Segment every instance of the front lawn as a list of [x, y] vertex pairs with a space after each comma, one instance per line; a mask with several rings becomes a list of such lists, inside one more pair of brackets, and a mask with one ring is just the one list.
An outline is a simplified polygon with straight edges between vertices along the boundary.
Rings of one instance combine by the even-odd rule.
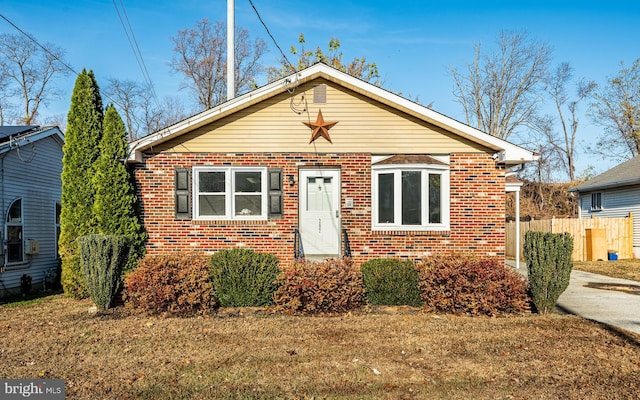
[[261, 398], [464, 398], [485, 399], [510, 398], [637, 398], [640, 379], [640, 336], [618, 332], [574, 316], [550, 316], [528, 315], [499, 318], [478, 318], [434, 315], [407, 308], [382, 308], [339, 316], [309, 317], [287, 316], [254, 309], [223, 310], [215, 316], [186, 318], [147, 317], [118, 308], [101, 315], [89, 315], [90, 302], [71, 300], [58, 294], [37, 303], [9, 307], [0, 305], [0, 334], [2, 338], [0, 376], [7, 378], [65, 378], [68, 399]]
[[604, 261], [582, 262], [574, 262], [574, 269], [608, 276], [618, 278], [640, 281], [640, 259], [626, 259], [628, 260]]

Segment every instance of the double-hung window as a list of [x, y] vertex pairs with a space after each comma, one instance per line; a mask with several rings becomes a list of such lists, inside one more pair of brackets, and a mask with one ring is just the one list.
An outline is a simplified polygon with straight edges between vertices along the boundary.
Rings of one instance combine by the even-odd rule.
[[194, 219], [217, 219], [221, 220], [248, 219], [254, 220], [267, 218], [268, 206], [267, 168], [245, 167], [194, 167], [193, 191], [194, 195]]
[[372, 200], [373, 206], [372, 215], [373, 219], [372, 226], [374, 230], [449, 230], [449, 171], [448, 166], [438, 165], [420, 165], [404, 164], [402, 165], [381, 165], [372, 167], [372, 180], [373, 187]]
[[594, 211], [598, 211], [602, 210], [602, 193], [600, 192], [595, 192], [591, 194], [591, 210]]

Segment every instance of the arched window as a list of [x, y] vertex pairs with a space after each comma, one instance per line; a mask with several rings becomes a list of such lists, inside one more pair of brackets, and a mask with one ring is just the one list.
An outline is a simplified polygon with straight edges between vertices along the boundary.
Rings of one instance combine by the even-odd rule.
[[19, 262], [23, 261], [23, 228], [22, 205], [22, 199], [16, 199], [10, 206], [7, 214], [6, 225], [6, 230], [7, 234], [6, 239], [6, 251], [7, 263]]

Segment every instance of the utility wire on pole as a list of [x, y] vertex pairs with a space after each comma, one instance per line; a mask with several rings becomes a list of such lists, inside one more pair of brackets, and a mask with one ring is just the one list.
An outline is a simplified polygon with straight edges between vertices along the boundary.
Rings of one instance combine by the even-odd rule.
[[235, 20], [234, 11], [234, 0], [227, 0], [227, 100], [232, 100], [235, 96], [235, 46], [234, 31], [235, 27], [234, 18]]

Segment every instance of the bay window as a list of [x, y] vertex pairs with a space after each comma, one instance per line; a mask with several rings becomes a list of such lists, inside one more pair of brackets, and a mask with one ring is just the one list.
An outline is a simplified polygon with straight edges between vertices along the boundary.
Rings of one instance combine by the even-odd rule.
[[372, 214], [373, 218], [372, 225], [374, 230], [449, 230], [449, 173], [448, 166], [436, 165], [387, 165], [372, 166], [372, 178], [373, 190], [372, 203], [373, 207]]

